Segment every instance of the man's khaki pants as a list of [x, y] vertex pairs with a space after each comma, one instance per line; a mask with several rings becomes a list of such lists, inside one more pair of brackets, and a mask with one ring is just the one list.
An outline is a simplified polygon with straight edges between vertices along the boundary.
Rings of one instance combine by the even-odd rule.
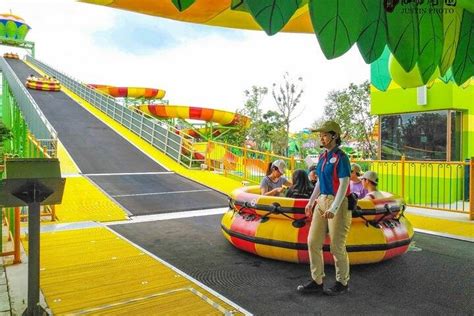
[[350, 267], [348, 255], [346, 249], [346, 239], [351, 225], [352, 217], [352, 212], [348, 212], [348, 201], [345, 197], [339, 209], [336, 213], [334, 218], [330, 219], [326, 219], [321, 216], [331, 205], [334, 199], [333, 195], [320, 195], [317, 200], [317, 204], [314, 210], [308, 237], [308, 248], [309, 252], [311, 273], [313, 280], [320, 284], [323, 282], [324, 275], [323, 245], [327, 232], [329, 232], [330, 240], [330, 250], [334, 258], [336, 274], [336, 280], [346, 286], [349, 280]]

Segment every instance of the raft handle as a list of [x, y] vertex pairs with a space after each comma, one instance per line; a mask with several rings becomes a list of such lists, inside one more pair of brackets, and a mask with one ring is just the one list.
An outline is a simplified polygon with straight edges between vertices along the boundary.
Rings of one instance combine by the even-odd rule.
[[272, 208], [268, 213], [261, 217], [263, 218], [261, 219], [268, 218], [268, 215], [273, 214], [279, 214], [284, 216], [292, 220], [293, 220], [293, 218], [287, 215], [282, 211], [281, 206], [279, 203], [275, 202], [273, 203], [272, 204]]
[[358, 217], [362, 218], [365, 222], [365, 226], [368, 227], [369, 225], [369, 224], [374, 227], [376, 227], [376, 226], [374, 222], [375, 221], [371, 221], [364, 217], [364, 216], [361, 211], [361, 209], [358, 205], [357, 208], [357, 209], [352, 212], [356, 214], [356, 217]]
[[398, 217], [393, 219], [395, 219], [395, 220], [399, 221], [401, 217], [404, 217], [404, 213], [406, 209], [406, 204], [402, 204], [400, 208], [401, 210], [401, 211]]
[[383, 215], [380, 219], [376, 221], [372, 221], [373, 223], [374, 224], [370, 223], [375, 227], [377, 227], [380, 222], [384, 220], [387, 216], [391, 214], [392, 212], [388, 204], [385, 204], [384, 207], [385, 211]]
[[279, 203], [275, 202], [273, 203], [272, 204], [272, 209], [268, 213], [261, 217], [261, 222], [264, 223], [269, 220], [269, 215], [272, 214], [278, 214], [282, 215], [291, 220], [292, 220], [292, 226], [296, 228], [301, 228], [305, 226], [307, 217], [306, 217], [299, 219], [295, 219], [289, 216], [282, 211], [281, 206]]

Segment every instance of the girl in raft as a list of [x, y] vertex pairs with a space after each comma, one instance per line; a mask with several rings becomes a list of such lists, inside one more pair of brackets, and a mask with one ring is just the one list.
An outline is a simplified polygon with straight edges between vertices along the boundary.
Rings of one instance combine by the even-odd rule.
[[314, 188], [309, 180], [307, 175], [304, 170], [295, 170], [292, 176], [292, 181], [293, 185], [289, 189], [286, 194], [286, 197], [292, 198], [305, 199], [309, 199], [312, 193]]
[[279, 159], [269, 164], [267, 169], [266, 176], [261, 180], [260, 187], [261, 195], [272, 196], [279, 196], [283, 191], [285, 189], [284, 186], [290, 186], [291, 184], [284, 175], [286, 171], [286, 165], [283, 160]]

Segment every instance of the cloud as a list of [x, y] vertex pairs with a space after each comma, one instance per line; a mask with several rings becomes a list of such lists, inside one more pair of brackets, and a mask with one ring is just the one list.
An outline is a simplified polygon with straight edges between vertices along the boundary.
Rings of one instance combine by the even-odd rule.
[[149, 16], [131, 12], [117, 11], [116, 21], [112, 27], [108, 29], [96, 32], [94, 36], [97, 45], [101, 47], [105, 43], [122, 51], [140, 55], [152, 54], [154, 50], [163, 50], [176, 47], [194, 39], [214, 35], [236, 40], [244, 38], [242, 32], [235, 30], [181, 22]]
[[[245, 100], [243, 91], [254, 85], [272, 87], [272, 82], [279, 82], [287, 70], [293, 78], [303, 77], [304, 92], [300, 108], [305, 110], [292, 124], [291, 130], [296, 131], [308, 126], [321, 115], [327, 93], [332, 90], [345, 88], [351, 82], [359, 83], [369, 79], [369, 66], [365, 64], [355, 48], [342, 57], [329, 61], [325, 59], [313, 34], [280, 34], [270, 37], [261, 32], [214, 28], [167, 20], [103, 7], [63, 0], [47, 1], [6, 0], [0, 3], [0, 12], [7, 12], [10, 7], [14, 14], [22, 16], [33, 28], [27, 36], [27, 40], [35, 41], [37, 58], [66, 73], [85, 82], [127, 86], [144, 86], [165, 89], [170, 103], [224, 109], [233, 111], [242, 106]], [[264, 101], [264, 108], [268, 110], [275, 107], [270, 93]]]

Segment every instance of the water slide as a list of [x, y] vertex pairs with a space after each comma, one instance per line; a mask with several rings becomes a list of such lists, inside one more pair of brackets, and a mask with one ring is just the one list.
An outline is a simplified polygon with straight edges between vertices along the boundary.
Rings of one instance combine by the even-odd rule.
[[125, 98], [130, 97], [128, 98], [162, 99], [165, 95], [167, 91], [159, 89], [154, 88], [136, 87], [119, 87], [107, 85], [93, 84], [89, 84], [88, 86], [100, 91], [111, 96], [115, 98]]
[[[217, 136], [221, 133], [219, 126], [231, 127], [241, 124], [248, 126], [251, 120], [247, 117], [234, 112], [200, 107], [185, 106], [181, 105], [144, 104], [137, 106], [137, 109], [147, 114], [160, 119], [174, 119], [176, 118], [185, 120], [189, 119], [203, 121], [208, 123], [219, 124], [213, 128], [212, 136]], [[118, 87], [107, 85], [89, 84], [89, 86], [113, 97], [124, 97], [154, 99], [162, 99], [166, 93], [164, 90], [154, 88], [134, 87]], [[200, 159], [205, 159], [203, 152], [206, 152], [207, 141], [206, 143], [193, 143], [193, 151], [196, 152], [195, 158]], [[200, 129], [186, 129], [181, 131], [195, 138], [205, 133], [205, 128]], [[215, 158], [218, 153], [224, 155], [225, 151], [222, 146], [216, 145], [207, 149], [213, 152]]]
[[[219, 125], [224, 126], [237, 126], [241, 124], [246, 125], [250, 124], [250, 119], [247, 117], [234, 112], [207, 108], [176, 105], [141, 105], [136, 107], [141, 111], [159, 119], [170, 119], [174, 118], [196, 120], [218, 124], [214, 129], [212, 137], [220, 134]], [[206, 151], [207, 141], [203, 143], [193, 143], [193, 150], [197, 159], [205, 159], [204, 154]], [[207, 151], [215, 157], [221, 159], [226, 151], [222, 146], [216, 145], [207, 148]], [[206, 129], [204, 128], [195, 130], [191, 129], [183, 130], [183, 132], [193, 137], [199, 136], [199, 133], [204, 134]], [[222, 155], [222, 157], [217, 157], [217, 155]]]
[[215, 123], [225, 126], [235, 126], [241, 124], [247, 125], [251, 122], [248, 117], [233, 112], [208, 108], [174, 105], [141, 105], [138, 107], [141, 111], [161, 119], [177, 118], [184, 119], [200, 120], [208, 122]]

